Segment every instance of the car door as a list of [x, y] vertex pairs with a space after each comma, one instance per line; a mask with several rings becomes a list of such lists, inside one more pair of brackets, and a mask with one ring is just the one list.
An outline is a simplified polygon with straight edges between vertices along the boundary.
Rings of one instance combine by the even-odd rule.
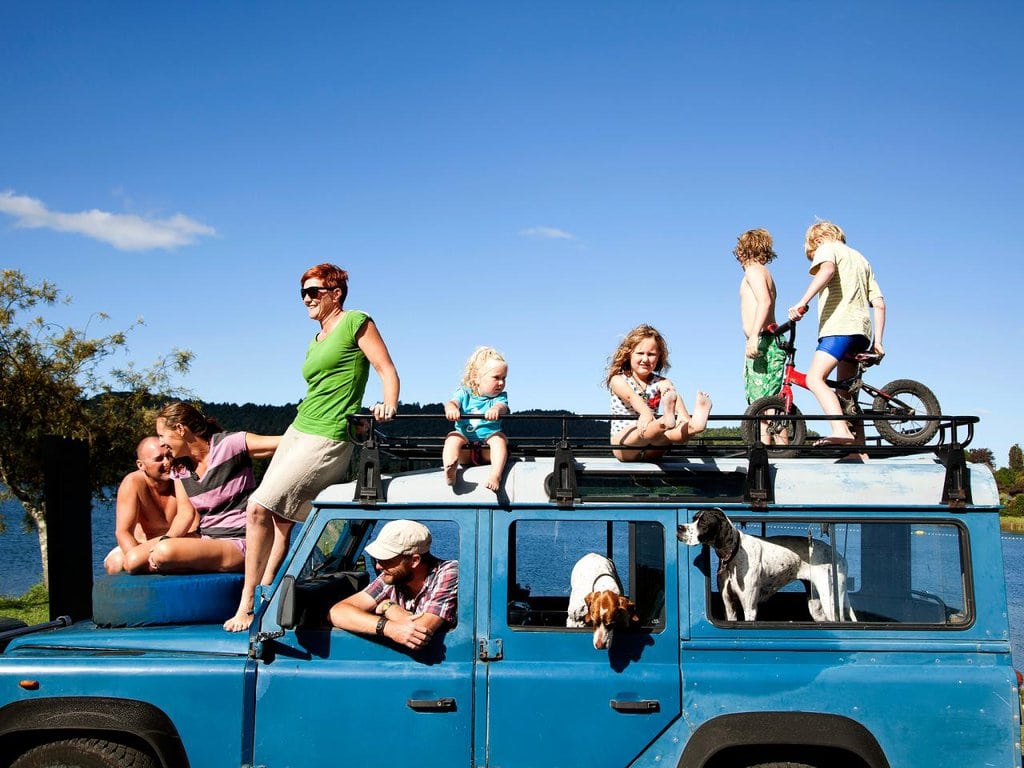
[[[476, 570], [474, 512], [465, 510], [434, 509], [383, 512], [340, 509], [331, 521], [322, 512], [303, 537], [286, 571], [295, 581], [292, 599], [302, 604], [296, 610], [300, 626], [284, 630], [283, 635], [266, 643], [264, 658], [257, 663], [253, 752], [255, 765], [302, 768], [327, 764], [375, 765], [396, 750], [410, 750], [419, 765], [470, 765], [473, 743], [473, 635]], [[384, 522], [397, 517], [416, 519], [429, 527], [433, 535], [432, 552], [445, 559], [456, 558], [460, 561], [458, 625], [433, 642], [431, 652], [413, 655], [401, 651], [389, 642], [323, 626], [327, 609], [353, 588], [338, 587], [352, 576], [362, 588], [370, 574], [350, 574], [360, 563], [362, 549]], [[279, 630], [280, 588], [268, 608], [265, 632]]]
[[[618, 766], [627, 765], [680, 714], [681, 691], [676, 574], [675, 508], [656, 509], [627, 508], [563, 511], [550, 509], [499, 511], [492, 514], [491, 552], [480, 559], [489, 565], [489, 606], [479, 642], [485, 666], [478, 669], [478, 676], [486, 679], [487, 760], [489, 765], [516, 766]], [[636, 604], [640, 622], [635, 629], [616, 631], [611, 649], [595, 650], [592, 628], [566, 628], [566, 609], [570, 591], [569, 578], [573, 564], [589, 551], [612, 558], [626, 593]]]

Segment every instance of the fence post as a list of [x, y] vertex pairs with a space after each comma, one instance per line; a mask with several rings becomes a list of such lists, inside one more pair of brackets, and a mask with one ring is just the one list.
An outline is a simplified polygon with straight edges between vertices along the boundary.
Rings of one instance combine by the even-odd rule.
[[91, 497], [89, 477], [89, 453], [87, 443], [76, 439], [51, 435], [44, 438], [44, 490], [46, 510], [50, 620], [62, 615], [70, 615], [74, 621], [89, 619], [92, 614], [91, 594], [93, 581], [92, 568]]

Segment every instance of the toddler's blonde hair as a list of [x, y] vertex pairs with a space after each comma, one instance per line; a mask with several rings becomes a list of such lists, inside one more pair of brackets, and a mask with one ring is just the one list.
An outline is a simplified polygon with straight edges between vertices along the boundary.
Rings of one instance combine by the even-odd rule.
[[461, 385], [477, 395], [476, 380], [480, 372], [491, 362], [503, 363], [507, 366], [505, 358], [493, 347], [482, 346], [477, 348], [467, 361], [461, 381]]

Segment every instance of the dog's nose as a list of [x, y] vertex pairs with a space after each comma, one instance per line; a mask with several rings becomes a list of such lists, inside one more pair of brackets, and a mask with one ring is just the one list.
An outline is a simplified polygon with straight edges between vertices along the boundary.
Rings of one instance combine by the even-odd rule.
[[685, 525], [678, 525], [676, 535], [678, 540], [685, 541], [687, 526]]

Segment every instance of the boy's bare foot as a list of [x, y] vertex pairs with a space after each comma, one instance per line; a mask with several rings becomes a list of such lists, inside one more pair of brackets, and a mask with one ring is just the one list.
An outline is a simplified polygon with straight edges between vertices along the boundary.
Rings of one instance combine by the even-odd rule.
[[451, 464], [443, 466], [446, 484], [450, 486], [454, 485], [456, 478], [458, 462], [454, 462]]
[[662, 400], [663, 412], [661, 419], [667, 430], [675, 429], [676, 424], [676, 413], [675, 409], [677, 394], [674, 390], [670, 390], [664, 393]]
[[252, 611], [240, 612], [233, 617], [224, 622], [223, 628], [230, 632], [240, 632], [248, 630], [253, 618]]
[[488, 480], [486, 484], [486, 487], [493, 492], [497, 492], [500, 486], [501, 476], [500, 472], [490, 475]]
[[712, 406], [712, 401], [709, 394], [703, 391], [698, 391], [696, 395], [695, 406], [689, 424], [689, 433], [694, 435], [705, 430]]

